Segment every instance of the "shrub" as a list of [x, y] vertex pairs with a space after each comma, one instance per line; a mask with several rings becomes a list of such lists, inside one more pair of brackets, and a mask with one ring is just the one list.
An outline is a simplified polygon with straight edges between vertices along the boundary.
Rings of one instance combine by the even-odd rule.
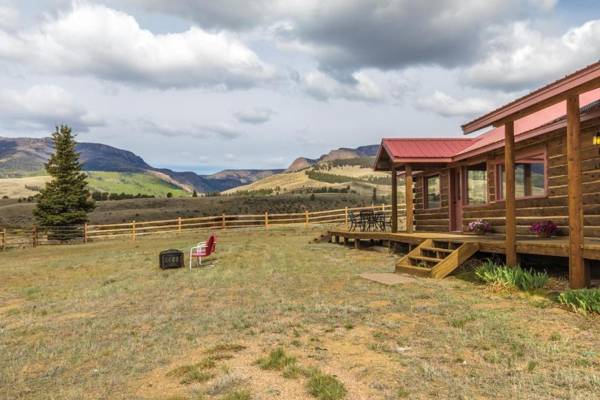
[[307, 389], [310, 394], [320, 400], [338, 400], [344, 398], [347, 392], [343, 384], [333, 375], [324, 374], [318, 370], [313, 370], [307, 383]]
[[489, 259], [474, 271], [478, 279], [485, 283], [500, 286], [509, 289], [516, 289], [528, 291], [545, 287], [548, 280], [548, 276], [546, 272], [538, 272], [521, 268], [520, 266], [512, 267], [497, 265]]
[[249, 400], [251, 399], [251, 395], [249, 391], [245, 390], [239, 390], [228, 394], [223, 397], [222, 396], [222, 400]]
[[561, 304], [568, 306], [576, 312], [580, 312], [585, 314], [590, 312], [595, 313], [600, 313], [600, 289], [579, 289], [575, 290], [571, 290], [564, 292], [559, 295], [558, 300]]

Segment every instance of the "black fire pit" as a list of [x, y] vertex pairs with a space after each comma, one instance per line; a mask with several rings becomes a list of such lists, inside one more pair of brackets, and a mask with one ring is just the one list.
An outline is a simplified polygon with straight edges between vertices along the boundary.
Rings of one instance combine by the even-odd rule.
[[159, 264], [161, 269], [167, 269], [180, 268], [184, 266], [184, 254], [182, 251], [175, 249], [167, 249], [169, 250], [162, 251], [159, 256]]

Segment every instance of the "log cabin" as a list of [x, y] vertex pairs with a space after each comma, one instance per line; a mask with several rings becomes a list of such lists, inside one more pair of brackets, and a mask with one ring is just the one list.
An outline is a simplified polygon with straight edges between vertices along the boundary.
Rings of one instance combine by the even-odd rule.
[[[505, 254], [507, 265], [518, 265], [520, 253], [563, 256], [569, 259], [569, 281], [572, 288], [587, 287], [590, 283], [589, 260], [600, 260], [600, 212], [600, 133], [600, 61], [528, 94], [462, 126], [463, 134], [471, 134], [486, 128], [492, 128], [476, 137], [436, 138], [383, 138], [374, 167], [377, 171], [392, 171], [392, 236], [378, 236], [418, 245], [397, 264], [397, 271], [420, 273], [427, 276], [443, 277], [478, 250], [489, 249]], [[535, 241], [529, 229], [532, 223], [549, 219], [558, 225], [558, 238], [546, 242]], [[469, 222], [482, 219], [491, 224], [496, 242], [481, 239], [464, 239]], [[398, 210], [397, 188], [399, 175], [405, 184], [406, 232], [398, 232]], [[361, 235], [356, 233], [353, 238], [360, 241]], [[452, 268], [446, 261], [453, 257]], [[374, 233], [369, 239], [378, 238]]]

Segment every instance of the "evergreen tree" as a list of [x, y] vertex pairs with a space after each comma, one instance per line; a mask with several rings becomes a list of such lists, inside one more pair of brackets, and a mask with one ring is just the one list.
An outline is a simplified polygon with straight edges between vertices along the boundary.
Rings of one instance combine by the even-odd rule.
[[192, 198], [193, 197], [198, 197], [197, 191], [195, 190], [193, 190]]
[[76, 144], [74, 135], [68, 126], [62, 125], [51, 135], [55, 151], [45, 166], [47, 172], [53, 178], [41, 192], [34, 215], [39, 225], [49, 227], [77, 225], [88, 222], [87, 213], [92, 211], [96, 207], [87, 188], [87, 175], [81, 171], [82, 165], [79, 160], [79, 154], [75, 151]]

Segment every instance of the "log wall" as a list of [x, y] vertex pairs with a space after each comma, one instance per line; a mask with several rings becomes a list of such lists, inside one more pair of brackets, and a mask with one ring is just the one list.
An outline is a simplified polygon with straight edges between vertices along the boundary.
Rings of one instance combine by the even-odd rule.
[[[559, 235], [568, 235], [567, 177], [566, 128], [556, 132], [521, 142], [516, 144], [517, 157], [524, 152], [545, 146], [547, 153], [547, 193], [544, 198], [516, 199], [517, 235], [529, 235], [529, 226], [534, 222], [547, 219], [554, 221], [559, 227]], [[584, 233], [586, 237], [600, 237], [600, 146], [593, 145], [593, 137], [600, 128], [600, 122], [582, 130], [581, 144], [583, 183]], [[503, 158], [503, 150], [500, 149], [487, 154], [488, 176], [488, 204], [473, 206], [463, 206], [463, 231], [469, 222], [481, 218], [491, 223], [495, 232], [504, 234], [505, 205], [503, 201], [497, 201], [496, 174], [496, 162]], [[442, 197], [442, 208], [433, 210], [424, 208], [424, 176], [418, 176], [415, 180], [415, 223], [417, 231], [440, 231], [444, 232], [449, 230], [449, 169], [437, 170], [441, 177]]]

